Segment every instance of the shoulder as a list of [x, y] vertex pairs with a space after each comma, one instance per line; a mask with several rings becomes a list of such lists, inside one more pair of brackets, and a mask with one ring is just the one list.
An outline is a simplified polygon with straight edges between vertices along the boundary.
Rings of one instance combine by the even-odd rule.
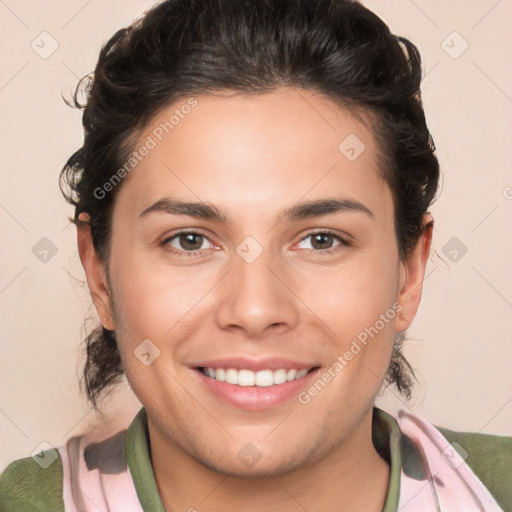
[[512, 506], [512, 437], [471, 432], [460, 432], [437, 426], [437, 430], [448, 440], [470, 468], [474, 472], [500, 505]]
[[60, 453], [55, 449], [48, 449], [32, 457], [27, 457], [16, 460], [9, 464], [0, 477], [0, 512], [26, 512], [41, 511], [64, 512], [63, 493], [63, 468]]

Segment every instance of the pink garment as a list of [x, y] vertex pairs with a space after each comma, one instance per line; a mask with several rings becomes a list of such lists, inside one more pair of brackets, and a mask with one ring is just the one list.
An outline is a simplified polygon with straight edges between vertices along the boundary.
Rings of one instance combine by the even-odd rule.
[[414, 479], [401, 472], [401, 486], [398, 510], [402, 512], [419, 511], [503, 512], [491, 494], [458, 453], [435, 427], [416, 413], [412, 414], [401, 409], [395, 418], [402, 433], [406, 434], [423, 453], [430, 475], [428, 481]]
[[114, 474], [109, 474], [96, 469], [88, 469], [84, 457], [84, 437], [77, 437], [71, 439], [67, 444], [59, 448], [63, 466], [63, 491], [64, 507], [66, 512], [144, 512], [140, 504], [128, 466], [124, 471]]
[[398, 506], [399, 512], [424, 511], [499, 512], [503, 511], [491, 494], [457, 452], [437, 429], [427, 421], [416, 413], [412, 414], [401, 409], [395, 419], [402, 433], [406, 434], [423, 453], [431, 477], [427, 482], [409, 477], [402, 470], [400, 480], [400, 500]]

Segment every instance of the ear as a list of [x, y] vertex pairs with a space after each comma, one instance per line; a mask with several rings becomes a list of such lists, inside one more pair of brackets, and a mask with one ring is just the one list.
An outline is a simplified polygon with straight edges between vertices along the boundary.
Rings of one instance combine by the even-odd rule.
[[395, 331], [400, 332], [405, 331], [411, 324], [416, 315], [421, 300], [423, 280], [424, 280], [426, 266], [430, 252], [434, 222], [433, 217], [428, 213], [423, 216], [423, 229], [416, 246], [407, 256], [404, 261], [400, 263], [400, 270], [398, 302], [401, 304], [402, 308], [398, 314], [395, 326]]
[[102, 260], [98, 256], [94, 247], [93, 243], [88, 214], [82, 212], [79, 216], [77, 224], [77, 242], [80, 259], [86, 275], [88, 285], [95, 308], [104, 327], [109, 330], [114, 330], [115, 325], [113, 319], [113, 313], [111, 309], [110, 292]]

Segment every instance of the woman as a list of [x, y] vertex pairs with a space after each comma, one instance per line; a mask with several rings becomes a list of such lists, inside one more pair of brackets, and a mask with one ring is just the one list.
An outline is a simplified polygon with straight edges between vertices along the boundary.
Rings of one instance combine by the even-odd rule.
[[510, 506], [511, 438], [449, 431], [403, 411], [395, 417], [373, 406], [376, 395], [388, 384], [410, 397], [413, 373], [401, 352], [404, 335], [418, 309], [435, 220], [428, 211], [437, 191], [439, 168], [420, 99], [421, 61], [415, 45], [391, 34], [384, 22], [360, 4], [346, 0], [267, 0], [215, 1], [167, 0], [155, 6], [133, 25], [116, 33], [102, 50], [93, 77], [86, 79], [87, 103], [84, 107], [85, 144], [68, 161], [61, 174], [64, 194], [74, 206], [79, 254], [102, 326], [89, 336], [84, 381], [91, 404], [124, 375], [143, 406], [127, 430], [95, 444], [87, 444], [82, 437], [71, 438], [47, 467], [28, 458], [13, 462], [2, 475], [0, 510], [230, 511], [355, 510], [505, 510]]

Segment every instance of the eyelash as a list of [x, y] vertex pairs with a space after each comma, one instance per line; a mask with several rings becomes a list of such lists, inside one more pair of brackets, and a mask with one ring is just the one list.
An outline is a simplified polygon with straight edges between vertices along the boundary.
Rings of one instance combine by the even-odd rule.
[[[310, 232], [302, 238], [299, 243], [304, 241], [310, 237], [320, 234], [331, 235], [341, 243], [334, 248], [321, 250], [315, 249], [310, 250], [313, 254], [326, 255], [336, 253], [352, 245], [349, 241], [340, 236], [338, 233], [328, 230], [319, 230]], [[200, 232], [191, 230], [192, 231], [182, 230], [163, 240], [160, 244], [164, 249], [180, 257], [184, 257], [186, 255], [190, 257], [203, 255], [203, 250], [186, 251], [186, 250], [169, 249], [168, 243], [184, 234], [193, 234], [201, 236], [212, 243], [208, 236]]]

